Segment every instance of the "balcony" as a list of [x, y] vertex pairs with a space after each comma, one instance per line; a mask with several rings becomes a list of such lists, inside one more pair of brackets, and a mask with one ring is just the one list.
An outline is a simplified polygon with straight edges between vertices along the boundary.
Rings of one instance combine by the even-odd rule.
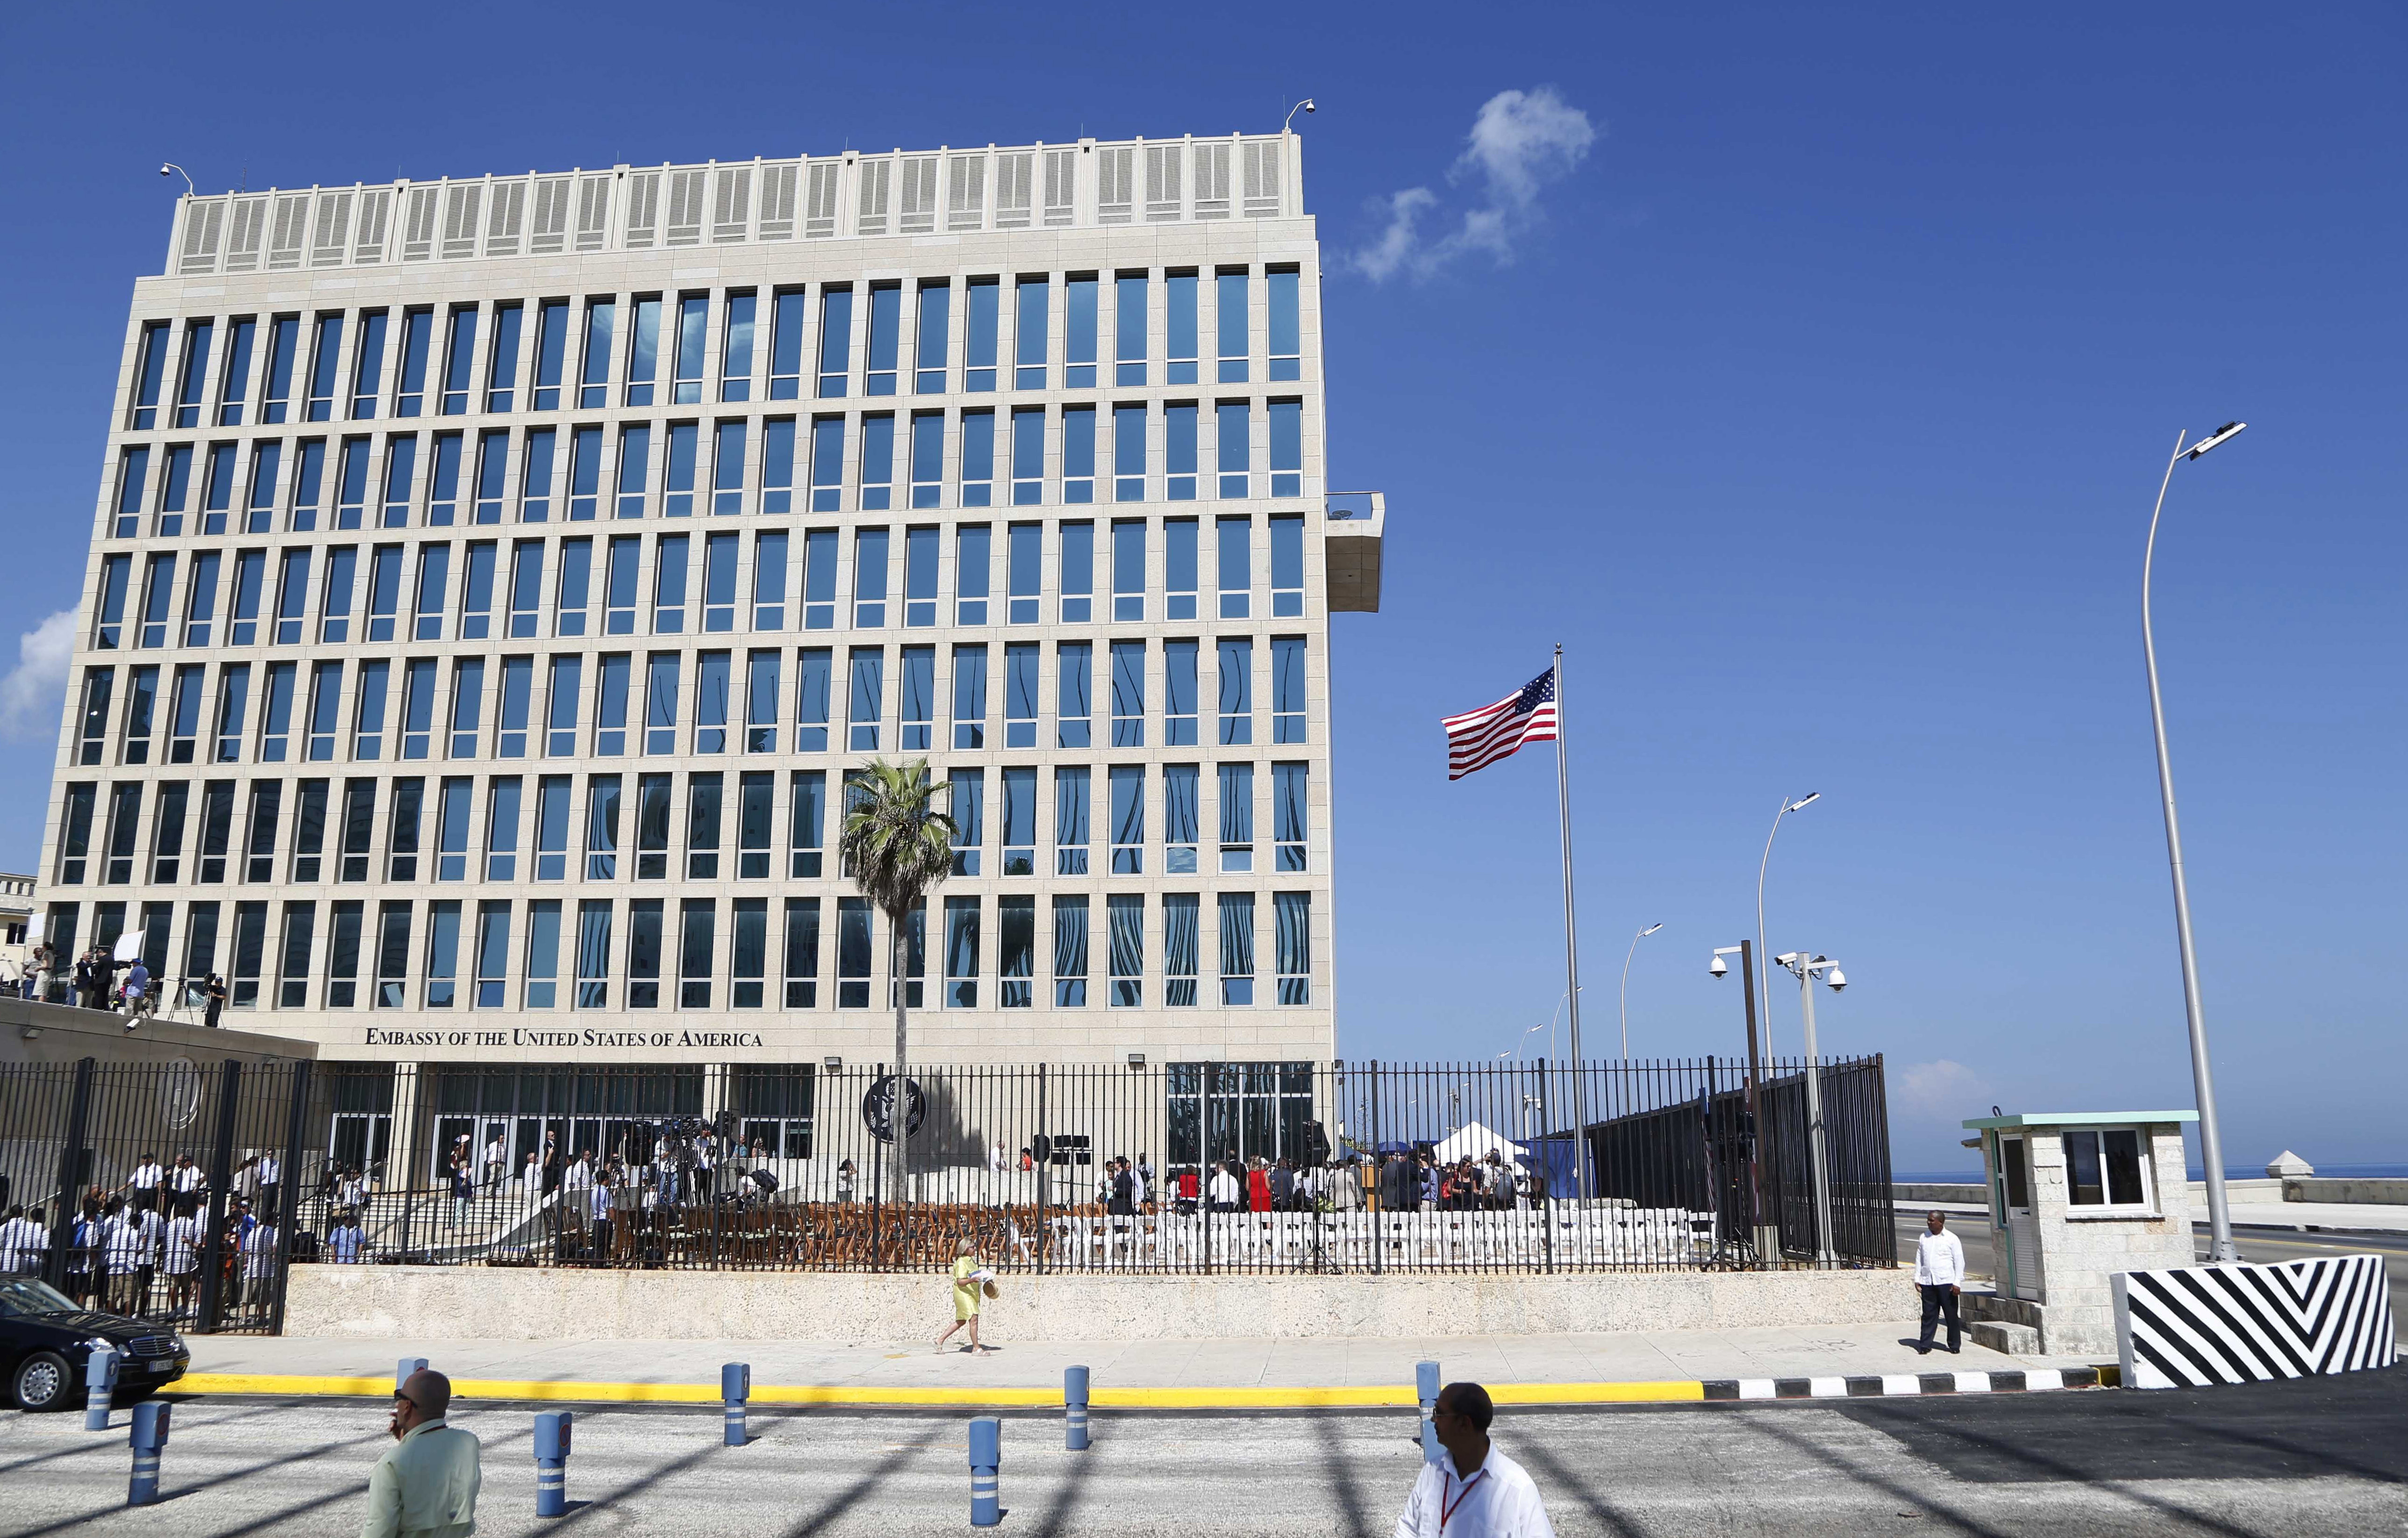
[[1325, 532], [1327, 608], [1332, 611], [1377, 612], [1380, 606], [1384, 507], [1383, 492], [1329, 492], [1325, 498]]

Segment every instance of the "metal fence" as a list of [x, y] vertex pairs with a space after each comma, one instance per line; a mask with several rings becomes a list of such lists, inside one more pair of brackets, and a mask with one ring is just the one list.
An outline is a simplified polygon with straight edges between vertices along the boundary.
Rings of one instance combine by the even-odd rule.
[[1765, 1063], [1751, 1086], [1743, 1061], [1718, 1058], [1547, 1065], [1264, 1062], [917, 1068], [908, 1173], [891, 1142], [894, 1082], [880, 1067], [800, 1064], [613, 1067], [228, 1063], [0, 1068], [0, 1203], [42, 1207], [42, 1253], [11, 1256], [77, 1295], [199, 1330], [276, 1330], [288, 1261], [554, 1267], [943, 1271], [965, 1237], [999, 1269], [1037, 1272], [1501, 1272], [1893, 1265], [1883, 1062], [1876, 1056], [1820, 1065], [1828, 1170], [1817, 1180], [1806, 1122], [1803, 1061]]

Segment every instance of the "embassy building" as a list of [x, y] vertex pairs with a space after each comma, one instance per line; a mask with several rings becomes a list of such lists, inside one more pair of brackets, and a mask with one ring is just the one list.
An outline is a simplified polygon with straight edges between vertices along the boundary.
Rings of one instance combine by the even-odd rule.
[[45, 935], [68, 955], [135, 930], [154, 973], [226, 981], [226, 1025], [308, 1039], [323, 1057], [524, 1076], [524, 1066], [657, 1065], [675, 1077], [887, 1056], [893, 1040], [886, 922], [855, 893], [834, 851], [847, 776], [873, 758], [929, 760], [959, 828], [953, 873], [909, 925], [906, 975], [918, 1062], [1312, 1062], [1333, 1055], [1329, 614], [1377, 609], [1383, 501], [1327, 486], [1318, 245], [1301, 200], [1300, 141], [1285, 134], [810, 157], [185, 197], [161, 276], [138, 279], [127, 322], [41, 870]]

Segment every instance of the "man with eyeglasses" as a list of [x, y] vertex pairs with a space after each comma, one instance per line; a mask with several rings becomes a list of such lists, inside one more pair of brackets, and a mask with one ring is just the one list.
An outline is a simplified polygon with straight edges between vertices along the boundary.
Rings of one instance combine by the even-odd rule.
[[1450, 1384], [1441, 1389], [1433, 1410], [1432, 1425], [1444, 1454], [1437, 1462], [1423, 1464], [1394, 1538], [1553, 1538], [1553, 1531], [1535, 1484], [1522, 1467], [1492, 1445], [1487, 1434], [1494, 1414], [1493, 1401], [1482, 1386], [1469, 1382]]
[[475, 1435], [445, 1424], [452, 1389], [447, 1376], [429, 1369], [411, 1373], [395, 1392], [390, 1430], [397, 1444], [379, 1459], [369, 1480], [369, 1509], [361, 1538], [468, 1538], [476, 1531], [475, 1510], [480, 1481], [480, 1444]]

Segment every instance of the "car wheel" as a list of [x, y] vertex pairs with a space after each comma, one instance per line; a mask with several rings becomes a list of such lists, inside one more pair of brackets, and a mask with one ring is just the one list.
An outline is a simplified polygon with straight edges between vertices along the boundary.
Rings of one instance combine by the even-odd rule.
[[28, 1355], [19, 1365], [10, 1380], [13, 1399], [22, 1410], [36, 1414], [65, 1408], [72, 1391], [72, 1377], [66, 1361], [54, 1352], [41, 1351]]

